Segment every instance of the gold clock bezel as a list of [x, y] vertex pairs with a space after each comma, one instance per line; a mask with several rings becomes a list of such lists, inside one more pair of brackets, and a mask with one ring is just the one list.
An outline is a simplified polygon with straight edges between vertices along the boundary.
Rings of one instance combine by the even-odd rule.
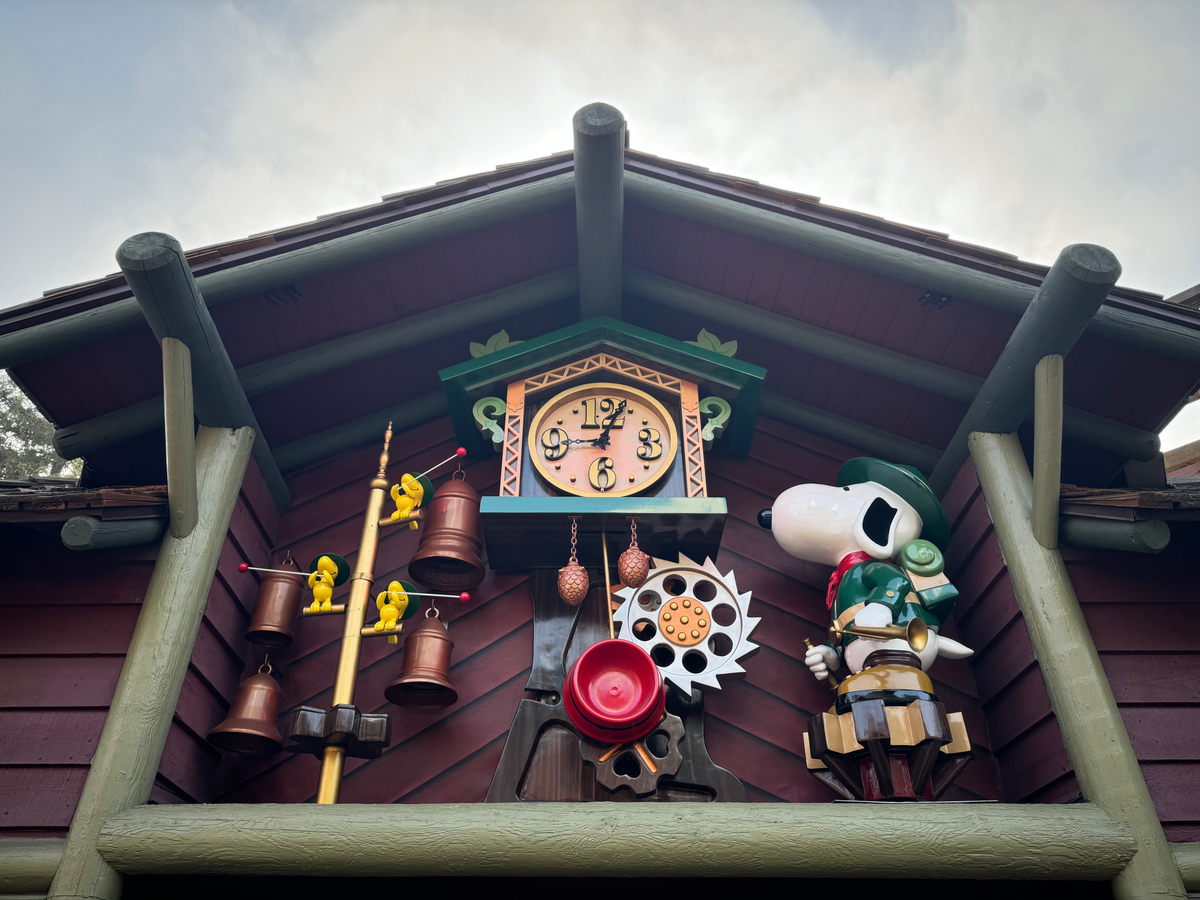
[[[660, 482], [673, 469], [678, 451], [678, 432], [673, 415], [665, 405], [648, 393], [628, 385], [609, 382], [596, 382], [574, 386], [563, 391], [543, 403], [531, 421], [525, 437], [526, 450], [537, 472], [556, 489], [577, 497], [624, 497], [642, 493]], [[650, 405], [665, 422], [669, 432], [669, 454], [664, 452], [664, 464], [647, 480], [631, 488], [601, 492], [574, 486], [554, 475], [536, 449], [535, 437], [540, 431], [544, 418], [566, 398], [585, 392], [591, 394], [605, 390], [617, 390], [638, 397], [639, 401]]]

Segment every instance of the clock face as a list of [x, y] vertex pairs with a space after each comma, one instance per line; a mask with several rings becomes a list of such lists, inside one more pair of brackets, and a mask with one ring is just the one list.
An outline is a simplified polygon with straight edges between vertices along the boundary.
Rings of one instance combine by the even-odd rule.
[[578, 496], [628, 496], [643, 491], [667, 475], [676, 456], [677, 432], [673, 417], [661, 403], [643, 391], [617, 384], [595, 383], [570, 388], [547, 401], [532, 419], [526, 442], [535, 468], [555, 489]]

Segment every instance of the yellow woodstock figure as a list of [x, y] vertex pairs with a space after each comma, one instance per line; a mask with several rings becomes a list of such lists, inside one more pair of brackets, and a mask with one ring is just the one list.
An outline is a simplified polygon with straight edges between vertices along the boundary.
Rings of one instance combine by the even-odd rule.
[[[408, 519], [413, 511], [421, 506], [425, 495], [425, 478], [415, 477], [410, 474], [404, 474], [398, 485], [393, 485], [390, 493], [397, 506], [396, 511], [391, 514], [391, 519], [396, 520]], [[409, 523], [409, 528], [415, 531], [418, 527], [418, 523], [415, 519]]]
[[309, 608], [310, 612], [330, 611], [332, 606], [331, 599], [335, 580], [338, 574], [337, 564], [327, 556], [321, 556], [318, 561], [316, 570], [311, 573], [308, 580], [309, 587], [313, 590], [314, 600]]
[[[392, 581], [389, 585], [388, 590], [378, 594], [376, 603], [380, 613], [380, 619], [374, 625], [374, 631], [379, 632], [390, 632], [395, 631], [408, 606], [409, 598], [400, 582]], [[388, 643], [395, 644], [399, 642], [396, 634], [389, 634]]]

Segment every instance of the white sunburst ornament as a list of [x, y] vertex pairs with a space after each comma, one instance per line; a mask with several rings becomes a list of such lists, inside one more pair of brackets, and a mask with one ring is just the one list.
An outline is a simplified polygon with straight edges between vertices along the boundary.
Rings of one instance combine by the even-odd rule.
[[739, 593], [733, 571], [723, 577], [710, 558], [700, 565], [681, 554], [677, 562], [654, 558], [654, 567], [644, 584], [638, 588], [626, 587], [614, 594], [624, 602], [612, 619], [621, 625], [619, 638], [638, 645], [649, 653], [666, 680], [689, 697], [694, 685], [721, 689], [718, 676], [744, 672], [739, 662], [757, 651], [759, 646], [748, 640], [761, 618], [749, 616], [750, 591]]

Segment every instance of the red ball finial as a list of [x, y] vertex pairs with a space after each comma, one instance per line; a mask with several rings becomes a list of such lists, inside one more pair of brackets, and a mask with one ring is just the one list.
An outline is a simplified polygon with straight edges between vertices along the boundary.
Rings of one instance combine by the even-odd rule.
[[459, 447], [456, 451], [456, 457], [462, 458], [466, 456], [467, 450], [463, 447]]
[[243, 562], [238, 564], [237, 568], [240, 573], [245, 573], [249, 571], [249, 567], [247, 563]]
[[459, 597], [460, 601], [461, 602], [465, 603], [470, 601], [471, 597], [470, 593], [466, 592], [462, 592]]

